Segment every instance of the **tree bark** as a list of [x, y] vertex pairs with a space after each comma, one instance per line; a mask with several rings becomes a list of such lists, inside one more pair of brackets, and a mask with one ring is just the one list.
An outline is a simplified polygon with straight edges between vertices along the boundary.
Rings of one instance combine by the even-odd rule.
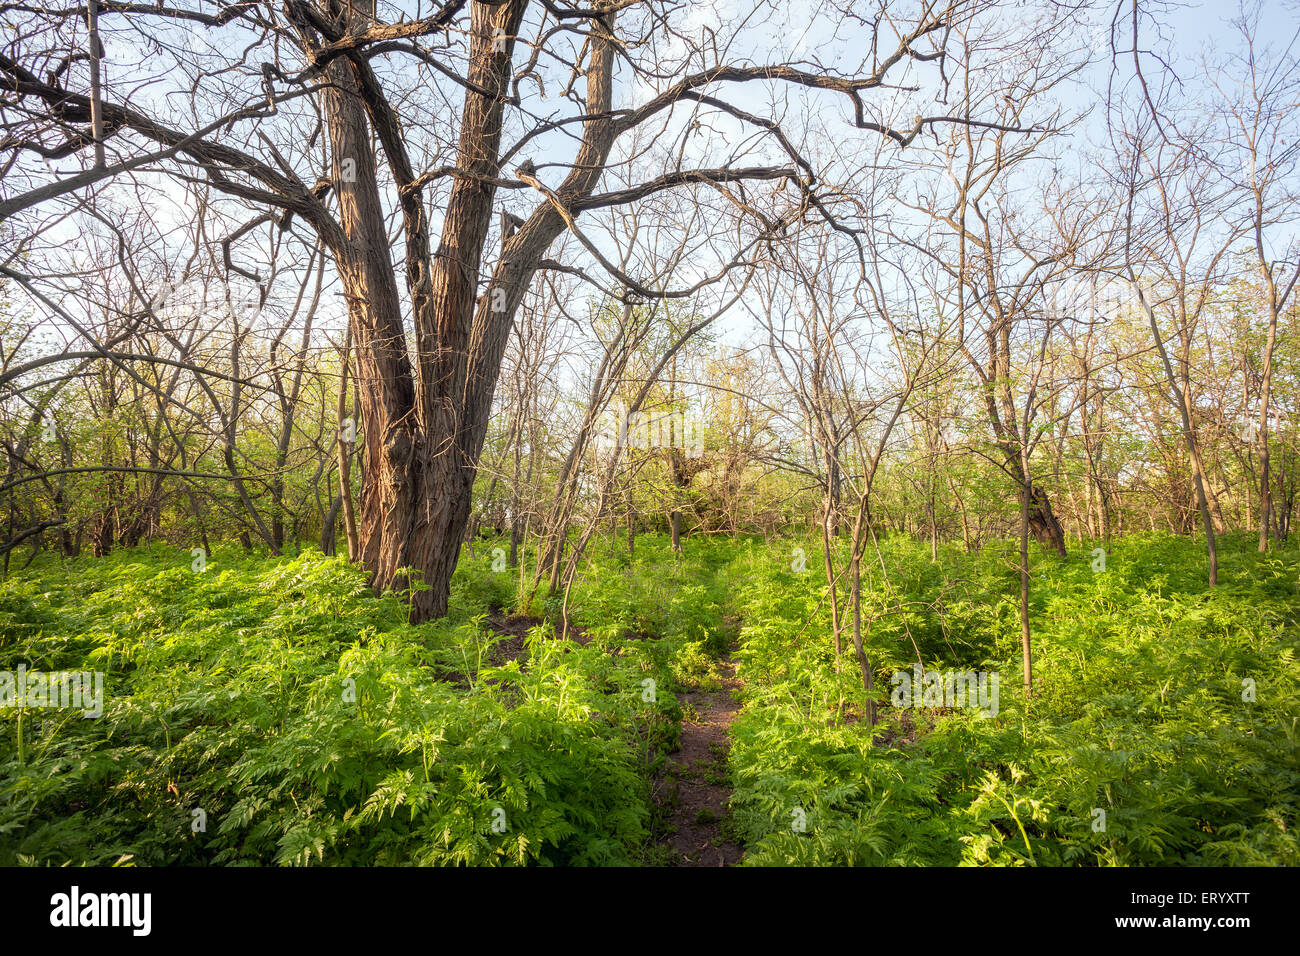
[[[332, 250], [345, 293], [354, 340], [365, 427], [365, 471], [359, 532], [361, 557], [377, 590], [408, 590], [405, 569], [415, 569], [427, 587], [412, 596], [412, 620], [417, 622], [446, 614], [451, 580], [470, 513], [472, 488], [490, 414], [493, 393], [514, 314], [548, 246], [569, 225], [568, 203], [591, 193], [599, 179], [616, 133], [611, 107], [613, 47], [608, 18], [595, 19], [586, 75], [586, 107], [595, 117], [586, 126], [570, 175], [554, 193], [520, 169], [515, 172], [546, 197], [523, 227], [506, 241], [483, 296], [477, 294], [482, 255], [492, 219], [504, 103], [508, 97], [513, 45], [526, 3], [509, 0], [498, 5], [474, 4], [456, 175], [445, 207], [439, 248], [431, 255], [427, 221], [400, 138], [397, 118], [370, 86], [374, 75], [347, 56], [331, 60], [324, 95], [343, 237]], [[403, 330], [400, 297], [391, 264], [370, 133], [372, 122], [402, 196], [407, 288], [414, 320], [416, 366], [412, 364]]]

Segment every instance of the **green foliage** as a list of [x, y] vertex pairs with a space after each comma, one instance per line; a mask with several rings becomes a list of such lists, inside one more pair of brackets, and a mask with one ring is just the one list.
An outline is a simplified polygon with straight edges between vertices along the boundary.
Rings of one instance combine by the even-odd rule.
[[[95, 720], [71, 710], [0, 709], [0, 864], [104, 864], [127, 858], [139, 864], [621, 864], [636, 858], [646, 837], [649, 767], [677, 733], [680, 717], [657, 649], [620, 654], [556, 639], [548, 625], [531, 631], [526, 661], [494, 658], [497, 637], [482, 628], [489, 598], [509, 598], [509, 589], [471, 559], [456, 577], [453, 614], [438, 623], [412, 627], [398, 598], [372, 596], [359, 569], [310, 551], [293, 558], [259, 559], [219, 550], [201, 573], [191, 571], [189, 553], [159, 549], [118, 553], [107, 559], [37, 567], [0, 585], [0, 669], [97, 670], [105, 672], [104, 714]], [[655, 700], [642, 700], [646, 676], [660, 684]]]
[[[448, 618], [413, 627], [399, 598], [370, 594], [360, 570], [315, 552], [269, 560], [219, 548], [199, 574], [186, 551], [140, 549], [64, 565], [41, 563], [0, 583], [0, 669], [104, 671], [104, 715], [92, 720], [71, 709], [0, 709], [0, 864], [610, 865], [663, 860], [649, 842], [651, 780], [681, 737], [680, 689], [711, 684], [732, 641], [746, 689], [726, 765], [734, 792], [724, 829], [746, 845], [746, 864], [961, 865], [1232, 865], [1300, 863], [1300, 768], [1296, 767], [1300, 680], [1296, 636], [1300, 556], [1293, 549], [1259, 555], [1245, 537], [1221, 541], [1221, 586], [1205, 588], [1203, 554], [1193, 540], [1153, 535], [1119, 541], [1098, 574], [1086, 543], [1065, 559], [1036, 555], [1031, 607], [1037, 684], [1032, 700], [1021, 695], [1015, 569], [998, 546], [973, 556], [892, 536], [864, 582], [863, 611], [881, 721], [870, 729], [848, 631], [837, 667], [820, 555], [810, 542], [690, 539], [679, 557], [662, 536], [641, 537], [635, 556], [594, 545], [569, 599], [575, 638], [560, 640], [549, 621], [512, 640], [487, 626], [488, 613], [514, 603], [514, 574], [492, 571], [492, 543], [461, 559]], [[919, 660], [927, 670], [976, 670], [1000, 674], [997, 716], [959, 709], [892, 707], [889, 677]]]
[[[1029, 702], [1022, 695], [1014, 586], [998, 554], [944, 554], [935, 566], [911, 542], [890, 538], [884, 555], [891, 586], [877, 580], [863, 606], [909, 605], [906, 612], [879, 619], [866, 638], [882, 717], [872, 732], [860, 720], [861, 683], [850, 655], [841, 673], [835, 670], [823, 579], [789, 572], [783, 552], [751, 548], [728, 569], [743, 626], [740, 653], [748, 700], [733, 730], [734, 815], [752, 864], [989, 865], [1293, 865], [1300, 862], [1300, 767], [1297, 762], [1300, 667], [1296, 661], [1297, 586], [1300, 558], [1294, 550], [1259, 556], [1245, 537], [1224, 539], [1220, 587], [1206, 589], [1202, 552], [1193, 540], [1153, 535], [1118, 542], [1104, 572], [1094, 573], [1086, 544], [1064, 561], [1042, 554], [1036, 560], [1032, 613], [1037, 692]], [[1001, 711], [992, 719], [967, 710], [889, 707], [890, 674], [912, 666], [919, 652], [927, 669], [999, 671]], [[1245, 679], [1254, 681], [1256, 701], [1243, 700]], [[1097, 809], [1105, 811], [1105, 830], [1094, 830]], [[802, 833], [791, 822], [796, 810], [806, 817]]]

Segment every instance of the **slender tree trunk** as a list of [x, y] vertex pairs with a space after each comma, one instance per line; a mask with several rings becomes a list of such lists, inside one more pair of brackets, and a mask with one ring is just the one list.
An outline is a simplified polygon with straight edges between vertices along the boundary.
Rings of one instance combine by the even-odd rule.
[[[1032, 696], [1032, 655], [1029, 610], [1030, 582], [1029, 555], [1029, 545], [1032, 483], [1026, 478], [1021, 487], [1021, 513], [1019, 541], [1019, 575], [1020, 579], [1019, 612], [1021, 628], [1023, 683], [1026, 700]], [[1027, 456], [1022, 454], [1022, 469], [1028, 476], [1028, 467]]]
[[1269, 268], [1265, 265], [1263, 269], [1269, 298], [1269, 326], [1263, 359], [1258, 443], [1259, 490], [1260, 494], [1258, 552], [1267, 552], [1272, 505], [1270, 476], [1269, 425], [1274, 350], [1278, 323], [1278, 313], [1277, 290]]
[[832, 616], [832, 632], [837, 674], [841, 668], [842, 662], [841, 627], [837, 585], [833, 559], [832, 540], [834, 534], [833, 521], [837, 526], [838, 520], [833, 498], [834, 494], [829, 474], [826, 498], [823, 509], [822, 534], [824, 553], [824, 569], [829, 593]]
[[856, 655], [859, 665], [865, 692], [865, 719], [868, 726], [874, 726], [877, 718], [873, 674], [864, 646], [861, 606], [861, 586], [860, 557], [855, 552], [850, 564], [852, 617], [853, 621], [852, 637]]
[[627, 529], [627, 546], [629, 559], [635, 552], [635, 541], [637, 516], [632, 491], [632, 476], [629, 475], [626, 497]]
[[350, 428], [345, 429], [346, 398], [348, 390], [349, 371], [352, 340], [350, 325], [345, 335], [345, 343], [342, 356], [336, 415], [338, 430], [336, 442], [336, 453], [340, 487], [339, 500], [343, 515], [348, 558], [349, 562], [357, 562], [360, 553], [359, 540], [351, 483], [351, 460], [358, 424], [356, 418], [357, 409], [354, 407]]

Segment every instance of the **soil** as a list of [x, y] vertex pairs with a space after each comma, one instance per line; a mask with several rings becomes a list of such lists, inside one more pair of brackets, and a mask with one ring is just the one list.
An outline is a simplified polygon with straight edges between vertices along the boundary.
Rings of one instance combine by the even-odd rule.
[[490, 666], [499, 666], [511, 660], [527, 660], [527, 651], [525, 641], [529, 630], [542, 622], [541, 618], [522, 615], [508, 616], [500, 611], [494, 611], [486, 623], [495, 634], [505, 637], [494, 645], [490, 653]]
[[[667, 757], [664, 766], [654, 785], [654, 796], [664, 832], [659, 841], [664, 863], [676, 866], [728, 866], [739, 862], [744, 851], [723, 833], [731, 794], [727, 762], [730, 743], [729, 728], [741, 707], [732, 693], [740, 688], [735, 663], [728, 657], [717, 664], [720, 678], [711, 688], [694, 688], [680, 697], [684, 713], [679, 750]], [[489, 663], [495, 667], [514, 659], [526, 667], [527, 655], [526, 638], [530, 629], [542, 623], [542, 618], [523, 615], [509, 615], [502, 609], [494, 609], [486, 622], [491, 631], [502, 638], [494, 645]], [[591, 639], [583, 627], [571, 625], [567, 636], [582, 645]], [[646, 639], [647, 634], [632, 634], [629, 639]]]
[[668, 820], [665, 834], [660, 842], [666, 853], [668, 865], [684, 866], [728, 866], [739, 861], [744, 851], [724, 835], [723, 824], [727, 817], [727, 804], [731, 794], [727, 766], [729, 746], [729, 728], [740, 707], [731, 693], [740, 687], [733, 660], [727, 659], [719, 663], [722, 680], [715, 690], [696, 689], [686, 693], [681, 700], [684, 712], [680, 749], [669, 757], [655, 788], [655, 800]]
[[[916, 743], [923, 734], [925, 728], [918, 726], [910, 710], [900, 708], [896, 711], [897, 719], [891, 722], [878, 723], [879, 732], [873, 737], [873, 746], [888, 748], [907, 748]], [[882, 716], [889, 716], [892, 710], [887, 708]]]
[[[500, 608], [494, 608], [485, 623], [493, 634], [503, 639], [496, 642], [491, 651], [487, 662], [488, 666], [500, 666], [512, 660], [518, 660], [523, 668], [528, 660], [526, 639], [530, 630], [544, 622], [544, 618], [528, 615], [510, 615]], [[581, 645], [585, 645], [592, 639], [583, 627], [570, 625], [567, 637]]]

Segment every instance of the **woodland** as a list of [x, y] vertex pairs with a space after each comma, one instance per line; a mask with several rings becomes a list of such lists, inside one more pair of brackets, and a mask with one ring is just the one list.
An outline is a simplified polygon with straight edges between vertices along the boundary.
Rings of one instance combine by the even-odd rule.
[[0, 866], [1287, 866], [1300, 864], [1300, 500], [1300, 4], [1292, 0], [166, 0], [0, 1]]

